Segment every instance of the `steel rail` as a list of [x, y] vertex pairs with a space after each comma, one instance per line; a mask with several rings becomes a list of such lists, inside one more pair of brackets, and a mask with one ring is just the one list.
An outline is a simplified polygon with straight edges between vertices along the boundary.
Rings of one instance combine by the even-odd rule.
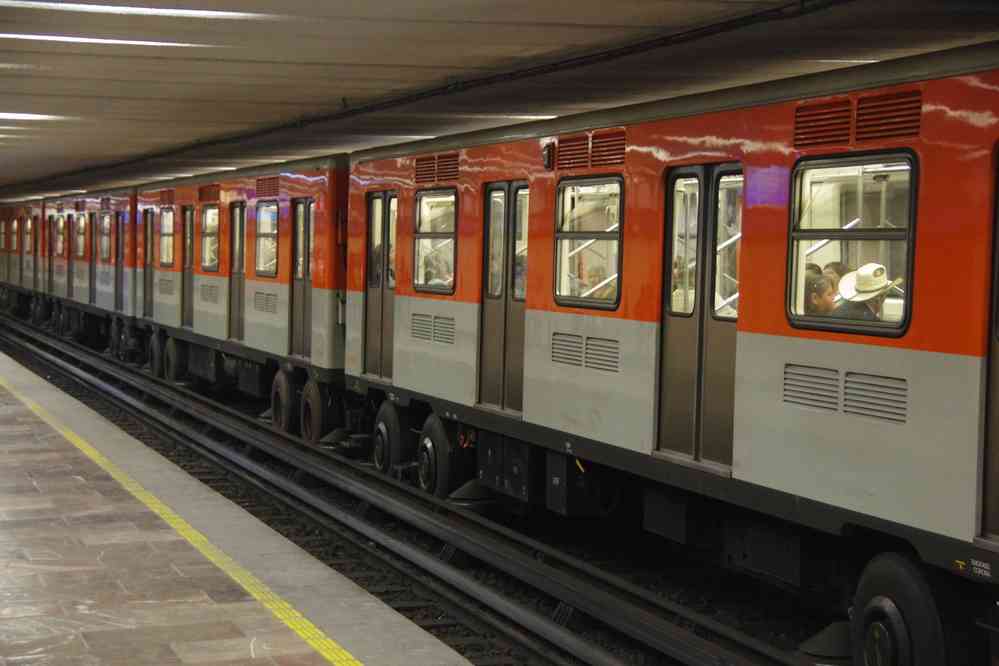
[[[548, 546], [349, 461], [305, 447], [298, 439], [265, 427], [251, 417], [178, 386], [151, 377], [132, 366], [103, 357], [79, 345], [51, 337], [25, 339], [0, 332], [3, 336], [167, 428], [236, 464], [259, 470], [262, 478], [323, 513], [337, 509], [323, 499], [234, 450], [199, 430], [175, 421], [172, 414], [182, 411], [202, 424], [352, 496], [585, 613], [604, 624], [690, 666], [812, 665], [815, 661], [799, 653], [788, 653], [681, 605], [655, 596], [650, 592]], [[457, 587], [470, 590], [498, 612], [588, 663], [617, 664], [619, 660], [545, 617], [499, 598], [494, 591], [433, 557], [433, 574]], [[358, 523], [358, 532], [372, 531], [371, 537], [419, 566], [428, 555], [404, 543], [394, 543], [392, 539], [347, 513], [344, 524]], [[40, 347], [39, 343], [170, 407], [168, 414]], [[8, 328], [24, 336], [37, 335], [37, 330], [7, 316]], [[696, 627], [697, 631], [679, 625], [663, 615], [673, 615]], [[714, 641], [701, 636], [709, 631]]]

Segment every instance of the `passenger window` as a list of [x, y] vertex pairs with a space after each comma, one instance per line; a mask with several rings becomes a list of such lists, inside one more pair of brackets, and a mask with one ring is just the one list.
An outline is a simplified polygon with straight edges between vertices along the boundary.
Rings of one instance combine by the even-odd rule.
[[[74, 241], [74, 254], [77, 258], [81, 258], [85, 256], [85, 242], [87, 219], [85, 214], [79, 214], [76, 219]], [[25, 230], [27, 233], [27, 224]], [[27, 246], [27, 237], [26, 239], [26, 248]]]
[[273, 277], [277, 275], [278, 250], [278, 203], [271, 202], [258, 204], [257, 209], [256, 232], [256, 260], [255, 271], [258, 276], [266, 276]]
[[295, 202], [295, 260], [294, 277], [297, 279], [304, 279], [305, 275], [306, 259], [305, 255], [306, 249], [305, 236], [307, 220], [306, 219], [306, 207], [307, 203], [303, 201]]
[[172, 209], [163, 209], [161, 212], [160, 227], [160, 265], [166, 267], [173, 265], [174, 255], [174, 213]]
[[219, 210], [217, 206], [207, 206], [202, 209], [201, 266], [202, 270], [208, 272], [217, 272], [219, 268]]
[[389, 198], [387, 239], [385, 239], [387, 250], [387, 263], [386, 267], [387, 277], [387, 288], [394, 289], [396, 285], [396, 273], [395, 269], [396, 251], [396, 238], [398, 207], [398, 199], [396, 195], [391, 195]]
[[694, 310], [697, 283], [700, 187], [700, 179], [696, 177], [680, 177], [673, 181], [672, 196], [672, 250], [671, 273], [671, 314], [691, 315]]
[[563, 304], [582, 306], [614, 306], [619, 296], [619, 264], [620, 224], [622, 208], [620, 180], [580, 180], [560, 183], [558, 194], [558, 224], [556, 230], [557, 260], [556, 301]]
[[834, 328], [847, 328], [861, 325], [902, 328], [911, 299], [907, 298], [912, 221], [912, 164], [907, 156], [880, 157], [807, 164], [798, 167], [795, 180], [795, 211], [791, 233], [793, 260], [791, 280], [791, 312], [793, 319]]
[[744, 178], [740, 173], [720, 176], [717, 186], [717, 198], [715, 252], [715, 290], [714, 315], [719, 318], [737, 319], [739, 302], [739, 263], [740, 257]]
[[99, 244], [100, 259], [103, 261], [109, 261], [111, 253], [111, 213], [103, 213], [101, 217]]
[[452, 191], [425, 191], [417, 193], [415, 247], [415, 267], [414, 288], [421, 290], [453, 293], [454, 283], [456, 233], [456, 193]]
[[194, 242], [193, 238], [194, 220], [194, 210], [190, 206], [182, 208], [182, 216], [184, 228], [183, 238], [184, 248], [184, 268], [189, 269], [193, 267], [193, 252]]
[[380, 193], [369, 198], [369, 225], [367, 278], [369, 287], [376, 288], [381, 286], [383, 260], [382, 255], [383, 246], [384, 200]]
[[24, 246], [28, 254], [34, 254], [32, 242], [32, 232], [33, 226], [31, 217], [26, 217], [24, 227]]
[[4, 221], [0, 221], [0, 250], [6, 250], [7, 244], [7, 222]]
[[488, 202], [488, 267], [487, 296], [492, 297], [498, 297], [502, 295], [504, 276], [504, 262], [506, 211], [506, 192], [502, 190], [495, 190], [490, 192]]
[[18, 249], [18, 226], [19, 224], [17, 219], [14, 219], [11, 223], [11, 250], [16, 252]]
[[529, 190], [526, 186], [515, 190], [514, 250], [515, 254], [513, 270], [513, 296], [515, 300], [524, 300], [526, 296], [526, 281], [528, 266], [528, 231], [529, 209]]

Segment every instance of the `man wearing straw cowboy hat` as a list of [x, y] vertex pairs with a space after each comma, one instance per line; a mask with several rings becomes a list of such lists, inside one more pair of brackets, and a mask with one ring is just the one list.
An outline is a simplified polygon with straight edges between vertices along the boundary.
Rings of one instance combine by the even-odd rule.
[[901, 279], [888, 280], [886, 268], [879, 263], [868, 263], [842, 277], [839, 283], [839, 291], [843, 301], [833, 312], [833, 316], [849, 319], [867, 321], [880, 321], [883, 302], [889, 291], [901, 282]]

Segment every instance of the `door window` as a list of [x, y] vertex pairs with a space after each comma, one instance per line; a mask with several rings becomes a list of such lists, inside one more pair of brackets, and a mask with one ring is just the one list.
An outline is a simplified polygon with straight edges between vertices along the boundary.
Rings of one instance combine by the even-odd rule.
[[672, 218], [671, 305], [671, 314], [688, 315], [693, 314], [696, 297], [698, 258], [697, 250], [698, 246], [700, 180], [696, 177], [682, 177], [674, 180], [672, 191], [673, 220]]
[[504, 281], [505, 237], [506, 215], [506, 190], [495, 190], [489, 193], [488, 228], [488, 262], [487, 295], [494, 298], [502, 295]]
[[717, 189], [717, 203], [715, 235], [715, 292], [714, 315], [720, 318], [735, 319], [738, 313], [739, 299], [739, 269], [744, 178], [741, 174], [722, 175], [718, 180]]
[[515, 300], [524, 300], [526, 295], [526, 282], [528, 267], [528, 230], [529, 208], [529, 190], [526, 186], [515, 190], [514, 250], [513, 274], [512, 278], [513, 284], [513, 296]]
[[[219, 268], [219, 211], [217, 206], [205, 206], [202, 211], [201, 266], [202, 270], [208, 272], [217, 272]], [[234, 250], [238, 241], [234, 237], [233, 242]]]

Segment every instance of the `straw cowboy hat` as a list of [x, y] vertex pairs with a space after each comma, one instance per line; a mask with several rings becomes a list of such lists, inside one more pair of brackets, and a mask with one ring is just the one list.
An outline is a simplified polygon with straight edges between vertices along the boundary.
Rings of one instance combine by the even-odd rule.
[[852, 302], [864, 302], [872, 299], [886, 292], [893, 287], [901, 283], [902, 279], [888, 280], [886, 268], [882, 265], [877, 263], [868, 263], [858, 269], [843, 276], [839, 284], [839, 291], [843, 299]]

